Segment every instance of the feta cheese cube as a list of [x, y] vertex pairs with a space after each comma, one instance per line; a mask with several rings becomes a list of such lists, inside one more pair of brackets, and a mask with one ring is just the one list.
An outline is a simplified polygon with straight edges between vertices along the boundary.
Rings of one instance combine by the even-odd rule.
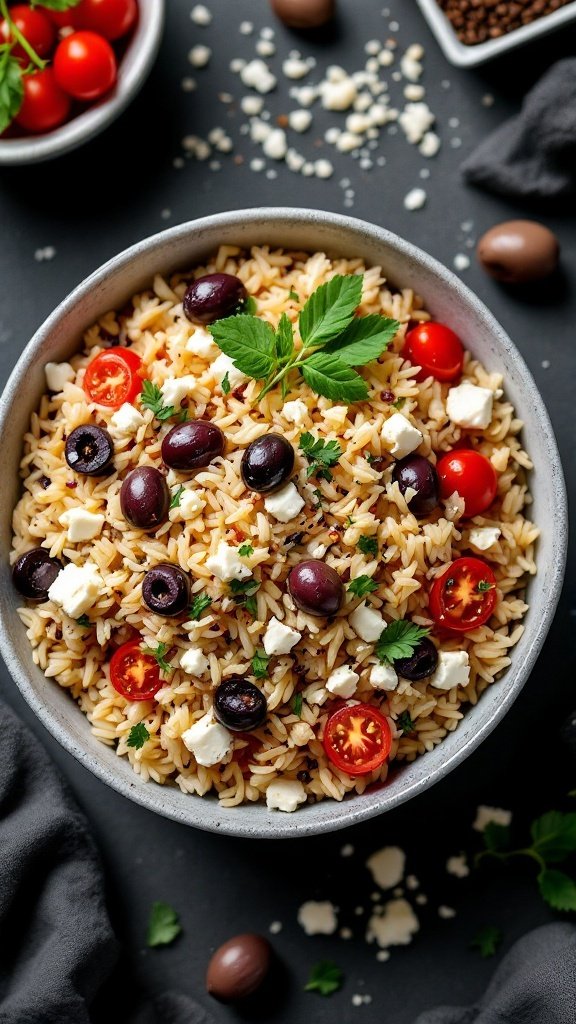
[[416, 449], [422, 443], [423, 435], [402, 413], [396, 412], [384, 422], [381, 433], [383, 441], [389, 446], [390, 453], [398, 459], [402, 459]]
[[298, 780], [283, 779], [281, 778], [269, 784], [266, 791], [266, 802], [269, 809], [279, 810], [290, 813], [296, 811], [299, 804], [305, 803], [307, 798], [303, 784]]
[[212, 374], [218, 383], [222, 384], [223, 379], [227, 374], [230, 387], [233, 390], [249, 378], [237, 368], [230, 357], [223, 353], [214, 360], [211, 369]]
[[438, 664], [436, 669], [430, 680], [431, 685], [442, 690], [449, 690], [457, 686], [466, 686], [469, 681], [470, 674], [469, 657], [467, 651], [439, 651]]
[[198, 765], [209, 767], [223, 761], [232, 749], [233, 741], [231, 734], [223, 726], [216, 722], [210, 713], [199, 720], [191, 727], [182, 734], [182, 742], [193, 755]]
[[273, 617], [268, 624], [266, 632], [263, 639], [263, 645], [267, 656], [288, 654], [301, 638], [301, 633], [279, 621], [276, 617]]
[[214, 356], [217, 350], [217, 347], [211, 334], [202, 327], [196, 327], [192, 336], [187, 342], [185, 347], [187, 351], [202, 358], [208, 359]]
[[196, 647], [192, 647], [181, 654], [180, 659], [180, 668], [188, 674], [199, 677], [207, 673], [209, 668], [209, 661], [200, 648]]
[[284, 403], [282, 410], [282, 414], [288, 421], [298, 425], [302, 425], [308, 413], [307, 407], [303, 401], [298, 399]]
[[165, 380], [160, 389], [162, 394], [163, 402], [165, 406], [171, 406], [177, 409], [181, 404], [183, 399], [189, 396], [196, 386], [196, 378], [191, 375], [185, 375], [178, 378], [169, 377]]
[[238, 553], [238, 548], [229, 545], [224, 541], [220, 541], [217, 550], [215, 554], [207, 558], [206, 565], [210, 572], [222, 581], [228, 581], [232, 579], [241, 580], [251, 576], [251, 571], [240, 559]]
[[285, 523], [289, 522], [299, 514], [305, 504], [304, 500], [293, 483], [289, 483], [281, 489], [265, 497], [264, 504], [266, 511], [272, 515], [278, 520]]
[[356, 608], [354, 612], [349, 616], [349, 621], [352, 627], [361, 639], [368, 643], [375, 643], [379, 638], [386, 625], [386, 623], [381, 614], [374, 609], [367, 606], [365, 602]]
[[492, 419], [493, 393], [490, 389], [477, 386], [467, 381], [463, 381], [458, 387], [449, 389], [446, 405], [447, 415], [454, 424], [467, 428], [487, 429]]
[[106, 517], [102, 514], [91, 513], [80, 507], [66, 510], [59, 518], [59, 523], [67, 528], [67, 535], [69, 542], [74, 543], [81, 542], [93, 539], [100, 534]]
[[379, 664], [372, 667], [369, 678], [369, 681], [373, 688], [378, 690], [393, 691], [397, 688], [399, 680], [396, 672], [392, 666], [388, 664]]
[[63, 390], [65, 383], [75, 380], [76, 373], [70, 364], [66, 362], [61, 363], [49, 362], [45, 366], [45, 372], [47, 388], [53, 392], [59, 392]]
[[477, 527], [470, 530], [468, 539], [471, 545], [482, 551], [486, 551], [496, 544], [501, 535], [501, 529], [494, 527]]
[[88, 561], [81, 566], [71, 563], [61, 570], [49, 589], [48, 594], [49, 599], [62, 608], [65, 613], [72, 618], [78, 618], [94, 605], [104, 589], [104, 583], [97, 567], [93, 562]]
[[144, 424], [145, 420], [141, 413], [130, 403], [124, 403], [111, 417], [110, 425], [113, 430], [119, 434], [126, 435], [131, 435], [136, 433], [140, 426]]
[[180, 494], [180, 503], [178, 507], [180, 515], [183, 519], [193, 519], [202, 511], [206, 504], [205, 500], [192, 488], [187, 488]]
[[326, 687], [331, 693], [344, 698], [351, 698], [356, 691], [359, 675], [345, 664], [331, 673], [326, 683]]

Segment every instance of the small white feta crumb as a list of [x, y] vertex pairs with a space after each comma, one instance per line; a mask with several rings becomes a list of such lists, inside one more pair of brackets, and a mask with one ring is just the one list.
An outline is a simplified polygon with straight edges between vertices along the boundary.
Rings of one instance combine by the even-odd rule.
[[252, 34], [254, 30], [254, 26], [252, 22], [248, 21], [241, 21], [239, 28], [239, 32], [244, 35], [248, 35]]
[[202, 766], [209, 767], [221, 762], [231, 751], [233, 744], [233, 739], [230, 733], [220, 724], [215, 721], [211, 713], [208, 713], [182, 734], [181, 738], [185, 746], [193, 755], [197, 763]]
[[480, 805], [477, 809], [476, 817], [472, 827], [479, 832], [483, 832], [486, 827], [490, 822], [507, 828], [511, 824], [512, 818], [512, 812], [501, 808], [497, 808], [485, 805]]
[[278, 520], [285, 523], [289, 522], [297, 516], [305, 506], [305, 501], [302, 497], [293, 483], [288, 483], [279, 490], [267, 495], [264, 500], [264, 506], [267, 512], [272, 515]]
[[323, 109], [341, 111], [349, 109], [353, 104], [357, 97], [357, 89], [353, 79], [349, 77], [344, 73], [344, 77], [338, 80], [329, 81], [329, 80], [322, 82], [319, 88]]
[[188, 674], [198, 677], [207, 674], [209, 667], [209, 661], [202, 651], [199, 647], [193, 647], [181, 653], [180, 660], [180, 668]]
[[401, 848], [393, 846], [383, 848], [372, 855], [366, 862], [366, 866], [371, 873], [376, 884], [382, 889], [392, 889], [402, 881], [405, 867], [405, 853]]
[[289, 169], [294, 172], [297, 173], [301, 171], [305, 163], [305, 157], [299, 153], [293, 148], [289, 148], [286, 155], [286, 163]]
[[277, 810], [289, 813], [296, 811], [299, 804], [305, 803], [307, 798], [304, 787], [300, 781], [287, 779], [279, 779], [270, 783], [266, 790], [266, 804], [269, 809]]
[[376, 955], [376, 960], [380, 962], [387, 962], [390, 958], [390, 952], [386, 949], [380, 949]]
[[425, 190], [419, 188], [415, 188], [408, 192], [404, 198], [404, 206], [407, 210], [414, 211], [420, 209], [425, 205], [427, 197]]
[[303, 424], [308, 414], [308, 410], [304, 402], [300, 399], [296, 399], [285, 403], [282, 408], [282, 415], [289, 421], [299, 426]]
[[298, 80], [306, 76], [310, 70], [310, 66], [308, 62], [296, 57], [289, 57], [283, 62], [282, 69], [284, 75], [289, 79], [294, 80]]
[[439, 651], [437, 668], [430, 679], [430, 684], [437, 689], [450, 690], [457, 686], [466, 686], [471, 678], [468, 651]]
[[326, 159], [321, 159], [314, 162], [314, 172], [317, 177], [323, 179], [328, 179], [333, 175], [334, 171], [332, 163]]
[[76, 373], [70, 364], [66, 362], [61, 363], [49, 362], [45, 366], [45, 370], [46, 382], [48, 390], [54, 392], [61, 392], [67, 382], [71, 382], [75, 379]]
[[347, 927], [339, 929], [339, 937], [344, 940], [349, 940], [353, 938], [353, 930]]
[[352, 697], [356, 691], [359, 675], [346, 665], [342, 665], [331, 673], [326, 683], [326, 689], [335, 695], [346, 699]]
[[283, 926], [281, 921], [272, 921], [269, 927], [269, 932], [274, 935], [279, 934], [282, 930]]
[[181, 492], [179, 502], [177, 509], [181, 518], [185, 520], [196, 518], [198, 514], [202, 511], [206, 504], [205, 500], [192, 488], [186, 488]]
[[59, 523], [67, 528], [67, 538], [72, 543], [82, 542], [93, 539], [100, 535], [105, 521], [105, 515], [92, 513], [80, 507], [66, 510], [59, 518]]
[[257, 53], [260, 57], [272, 57], [276, 52], [276, 47], [273, 41], [266, 39], [261, 39], [256, 42], [255, 49]]
[[407, 100], [414, 102], [420, 101], [424, 98], [425, 92], [424, 88], [420, 85], [414, 84], [409, 84], [404, 89], [404, 95]]
[[379, 946], [384, 949], [392, 946], [409, 944], [412, 940], [413, 936], [419, 929], [419, 922], [410, 904], [404, 898], [389, 901], [385, 906], [383, 914], [374, 914], [370, 919], [367, 926], [366, 938], [368, 942], [376, 941]]
[[354, 855], [355, 849], [352, 844], [345, 844], [340, 851], [340, 855], [345, 858], [348, 858]]
[[454, 424], [467, 428], [486, 429], [492, 420], [493, 394], [490, 389], [474, 385], [467, 381], [463, 381], [459, 386], [449, 389], [446, 405], [447, 415]]
[[488, 550], [496, 544], [501, 535], [501, 530], [496, 527], [475, 527], [470, 530], [468, 538], [470, 544], [478, 550], [483, 551]]
[[240, 77], [244, 85], [253, 88], [262, 95], [270, 92], [276, 87], [277, 81], [275, 77], [262, 59], [255, 59], [244, 65], [240, 72]]
[[470, 874], [470, 869], [467, 863], [465, 854], [459, 854], [461, 855], [449, 857], [446, 863], [446, 872], [460, 879], [466, 877]]
[[397, 688], [399, 680], [396, 672], [392, 666], [388, 664], [381, 664], [373, 666], [370, 672], [369, 680], [370, 684], [373, 688], [378, 690], [393, 691]]
[[270, 131], [263, 143], [263, 152], [268, 158], [276, 160], [283, 160], [287, 151], [287, 140], [285, 131], [280, 128], [275, 128]]
[[310, 111], [302, 108], [290, 112], [288, 119], [289, 125], [292, 130], [302, 133], [308, 130], [312, 122], [312, 115]]
[[216, 358], [211, 367], [211, 372], [216, 381], [221, 384], [224, 379], [227, 375], [230, 386], [232, 390], [249, 379], [246, 375], [236, 367], [230, 357], [223, 353]]
[[421, 142], [426, 132], [430, 129], [436, 119], [428, 106], [425, 102], [407, 103], [398, 118], [398, 122], [404, 133], [409, 143], [414, 145]]
[[463, 253], [457, 253], [454, 258], [453, 263], [454, 266], [457, 271], [464, 271], [470, 267], [470, 257]]
[[351, 626], [361, 639], [368, 643], [373, 643], [377, 641], [385, 627], [386, 623], [381, 614], [374, 609], [368, 606], [363, 601], [348, 618]]
[[199, 26], [208, 26], [212, 20], [212, 14], [206, 6], [202, 4], [198, 4], [193, 7], [190, 16], [194, 23]]
[[71, 562], [60, 571], [48, 591], [48, 597], [63, 609], [66, 614], [72, 618], [78, 618], [90, 609], [104, 590], [104, 583], [97, 567], [93, 562], [87, 561], [81, 567]]
[[428, 901], [428, 897], [423, 893], [419, 893], [415, 898], [415, 902], [419, 905], [423, 905], [421, 906], [427, 905]]
[[361, 137], [351, 132], [346, 131], [346, 132], [339, 133], [335, 143], [336, 147], [339, 152], [350, 152], [358, 148], [362, 142]]
[[307, 936], [316, 935], [332, 935], [336, 930], [338, 925], [336, 913], [334, 906], [330, 901], [307, 901], [301, 905], [298, 911], [297, 918], [298, 922]]
[[187, 398], [196, 386], [196, 378], [191, 375], [186, 375], [177, 378], [171, 377], [166, 379], [160, 388], [164, 405], [168, 407], [179, 408], [184, 398]]
[[442, 905], [438, 907], [438, 916], [442, 919], [446, 920], [454, 918], [456, 915], [456, 911], [452, 908], [446, 905]]
[[200, 44], [198, 44], [191, 49], [188, 56], [189, 62], [195, 67], [199, 69], [207, 66], [211, 58], [212, 54], [210, 47]]
[[202, 327], [196, 327], [193, 334], [188, 340], [185, 345], [186, 351], [205, 359], [211, 358], [215, 353], [217, 349], [212, 335]]
[[427, 131], [423, 136], [419, 146], [419, 151], [423, 157], [432, 158], [437, 154], [441, 145], [441, 141], [439, 137], [435, 132]]
[[318, 560], [322, 559], [328, 550], [328, 546], [324, 544], [320, 543], [320, 544], [315, 540], [314, 540], [308, 544], [306, 548], [308, 554], [313, 558]]
[[401, 412], [396, 412], [384, 422], [380, 436], [389, 448], [391, 454], [398, 459], [403, 458], [414, 451], [423, 442], [423, 435]]
[[262, 96], [247, 95], [241, 99], [241, 108], [244, 113], [249, 116], [256, 116], [261, 113], [264, 105], [264, 100]]
[[386, 49], [382, 49], [378, 55], [378, 61], [380, 66], [391, 66], [394, 61], [394, 53], [388, 48], [384, 48]]
[[367, 42], [364, 47], [365, 52], [369, 55], [373, 56], [378, 54], [382, 48], [382, 45], [380, 41], [376, 39], [372, 39]]
[[258, 158], [253, 158], [250, 163], [250, 169], [255, 172], [258, 173], [264, 170], [266, 165], [265, 160]]
[[130, 403], [123, 403], [117, 411], [112, 415], [110, 423], [112, 431], [120, 435], [125, 435], [129, 436], [135, 434], [138, 430], [145, 422], [145, 420], [141, 413]]
[[51, 246], [46, 246], [36, 250], [34, 256], [35, 260], [38, 262], [50, 261], [55, 257], [57, 251], [55, 247]]
[[264, 650], [268, 656], [288, 654], [301, 638], [301, 633], [279, 621], [274, 615], [268, 624], [263, 640]]
[[211, 573], [222, 581], [229, 581], [232, 579], [241, 580], [245, 579], [251, 575], [251, 571], [240, 559], [238, 553], [238, 548], [228, 545], [225, 541], [221, 540], [215, 554], [207, 558], [206, 562], [206, 566]]
[[415, 875], [411, 874], [406, 876], [405, 883], [408, 890], [413, 891], [418, 889], [420, 884], [418, 879]]

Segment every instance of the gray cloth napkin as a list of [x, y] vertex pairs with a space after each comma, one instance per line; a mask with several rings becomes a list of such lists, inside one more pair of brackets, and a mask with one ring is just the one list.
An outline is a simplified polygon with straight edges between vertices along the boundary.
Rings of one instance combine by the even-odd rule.
[[503, 195], [528, 199], [553, 201], [576, 196], [576, 57], [558, 61], [540, 80], [527, 95], [520, 114], [506, 122], [484, 140], [462, 165], [462, 173], [468, 182]]

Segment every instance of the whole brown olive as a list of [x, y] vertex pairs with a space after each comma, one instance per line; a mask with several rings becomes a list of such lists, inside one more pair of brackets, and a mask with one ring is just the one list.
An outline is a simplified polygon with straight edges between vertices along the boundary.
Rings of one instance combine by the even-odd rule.
[[244, 999], [255, 992], [263, 982], [269, 970], [271, 962], [271, 947], [267, 940], [258, 934], [246, 933], [232, 938], [217, 949], [209, 962], [206, 977], [206, 985], [208, 993], [221, 1002], [230, 1003]]
[[551, 275], [557, 268], [559, 256], [559, 242], [553, 232], [540, 223], [529, 220], [512, 220], [496, 225], [484, 234], [479, 241], [477, 248], [477, 257], [484, 270], [493, 278], [504, 283], [521, 284], [542, 279]]
[[286, 26], [298, 29], [311, 29], [323, 26], [334, 17], [335, 9], [335, 0], [270, 0], [271, 6], [274, 12]]

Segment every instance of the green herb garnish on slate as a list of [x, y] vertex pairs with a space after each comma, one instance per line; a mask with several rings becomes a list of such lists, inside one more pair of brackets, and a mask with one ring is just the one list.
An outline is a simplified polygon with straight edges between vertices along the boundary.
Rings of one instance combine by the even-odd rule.
[[171, 671], [172, 667], [169, 662], [166, 661], [165, 656], [169, 649], [169, 645], [160, 641], [156, 648], [146, 647], [142, 648], [143, 652], [152, 655], [156, 660], [158, 665], [163, 672], [167, 673]]
[[307, 474], [308, 478], [314, 475], [319, 479], [332, 480], [332, 474], [329, 468], [337, 463], [342, 454], [342, 450], [337, 440], [326, 441], [315, 437], [308, 431], [301, 435], [299, 447], [309, 463]]
[[159, 386], [148, 380], [144, 380], [140, 399], [143, 407], [152, 411], [156, 419], [160, 421], [164, 421], [169, 419], [177, 413], [173, 406], [165, 406], [163, 400], [163, 396]]
[[396, 620], [388, 625], [383, 631], [375, 647], [376, 654], [381, 662], [392, 663], [398, 659], [411, 657], [421, 640], [429, 635], [430, 630], [419, 626], [408, 620]]
[[339, 990], [342, 986], [344, 978], [342, 970], [335, 964], [331, 961], [325, 961], [320, 962], [312, 967], [309, 979], [304, 990], [310, 992], [316, 992], [323, 996], [328, 996]]
[[201, 593], [195, 596], [188, 610], [188, 620], [196, 621], [200, 619], [202, 614], [212, 603], [212, 599], [205, 593]]
[[317, 289], [306, 302], [299, 315], [299, 327], [303, 346], [299, 349], [295, 348], [293, 327], [287, 315], [283, 313], [276, 331], [265, 320], [244, 313], [217, 321], [208, 327], [222, 352], [229, 356], [240, 371], [264, 384], [256, 400], [260, 401], [276, 384], [281, 384], [283, 397], [299, 382], [299, 374], [313, 391], [331, 400], [349, 403], [368, 399], [367, 383], [354, 368], [377, 360], [393, 339], [399, 327], [398, 321], [375, 314], [356, 318], [354, 313], [362, 300], [363, 275], [339, 275]]
[[347, 587], [347, 591], [356, 597], [362, 597], [377, 590], [379, 585], [367, 575], [363, 575], [356, 578], [349, 583]]
[[178, 936], [182, 931], [176, 911], [168, 904], [161, 902], [155, 902], [152, 906], [148, 927], [147, 936], [147, 944], [150, 948], [171, 944]]
[[180, 507], [182, 493], [184, 492], [184, 486], [180, 485], [173, 494], [170, 501], [169, 509], [171, 510]]
[[366, 555], [375, 556], [378, 554], [378, 542], [376, 536], [371, 536], [361, 535], [358, 541], [358, 547], [361, 552]]
[[150, 735], [144, 723], [138, 723], [131, 728], [127, 741], [127, 746], [137, 749], [141, 749], [145, 742], [149, 739]]
[[258, 649], [252, 659], [252, 672], [256, 679], [265, 678], [268, 674], [268, 668], [270, 657], [266, 655], [265, 651]]
[[486, 958], [495, 955], [503, 939], [503, 934], [500, 928], [492, 925], [488, 925], [479, 930], [470, 943], [470, 947], [479, 950], [481, 957]]

